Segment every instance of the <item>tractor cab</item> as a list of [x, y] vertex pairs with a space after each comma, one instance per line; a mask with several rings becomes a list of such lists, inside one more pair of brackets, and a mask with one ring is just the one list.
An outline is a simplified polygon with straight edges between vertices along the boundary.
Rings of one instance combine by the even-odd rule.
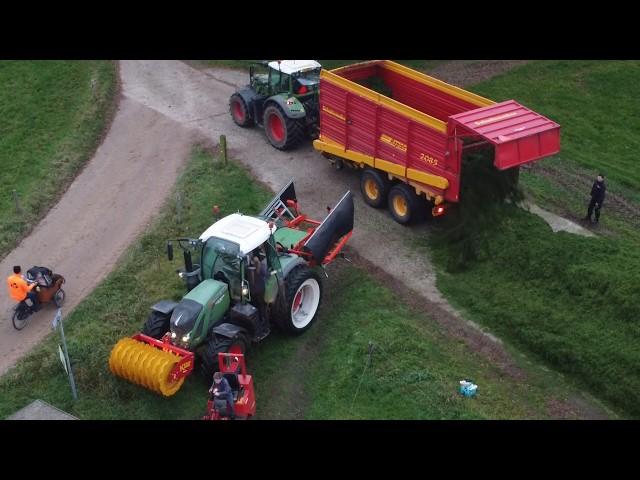
[[[236, 213], [228, 216], [215, 223], [201, 235], [200, 240], [203, 244], [201, 258], [201, 279], [215, 279], [228, 284], [232, 300], [236, 302], [243, 302], [252, 298], [247, 278], [251, 266], [250, 257], [257, 249], [270, 250], [270, 241], [273, 237], [272, 234], [276, 227], [261, 219]], [[273, 256], [267, 255], [267, 264], [269, 271], [280, 270]]]
[[301, 96], [317, 93], [320, 79], [321, 64], [313, 60], [281, 60], [283, 61], [260, 62], [255, 64], [250, 67], [250, 85], [257, 93], [266, 97], [281, 94], [286, 94], [290, 96]]

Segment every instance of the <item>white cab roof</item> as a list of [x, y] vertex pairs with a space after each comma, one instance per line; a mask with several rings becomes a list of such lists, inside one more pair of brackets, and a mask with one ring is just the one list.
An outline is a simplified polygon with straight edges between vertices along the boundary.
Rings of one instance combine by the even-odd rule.
[[269, 67], [274, 69], [279, 70], [286, 74], [292, 74], [297, 72], [321, 68], [321, 64], [314, 60], [281, 60], [279, 66], [277, 61], [273, 61], [268, 64]]
[[233, 242], [239, 244], [241, 253], [243, 255], [247, 254], [264, 243], [269, 237], [271, 233], [268, 223], [260, 219], [236, 213], [226, 216], [212, 225], [199, 237], [204, 243], [211, 237], [215, 237]]

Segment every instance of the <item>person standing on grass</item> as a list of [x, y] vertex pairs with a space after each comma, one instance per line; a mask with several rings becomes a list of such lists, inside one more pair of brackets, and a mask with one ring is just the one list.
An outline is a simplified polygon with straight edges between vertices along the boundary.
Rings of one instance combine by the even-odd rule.
[[[606, 186], [604, 182], [604, 175], [599, 174], [596, 179], [592, 187], [591, 192], [591, 200], [588, 206], [588, 211], [585, 220], [589, 221], [593, 223], [598, 223], [600, 216], [600, 211], [602, 207], [605, 197], [606, 190]], [[595, 221], [592, 220], [592, 216], [594, 212], [595, 209]]]

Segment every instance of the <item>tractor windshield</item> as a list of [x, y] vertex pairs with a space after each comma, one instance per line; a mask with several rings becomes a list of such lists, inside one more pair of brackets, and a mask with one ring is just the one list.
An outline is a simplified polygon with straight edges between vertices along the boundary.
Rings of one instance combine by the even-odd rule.
[[319, 83], [321, 68], [315, 68], [317, 69], [312, 69], [304, 71], [299, 72], [294, 74], [294, 78], [302, 83], [311, 84]]
[[296, 94], [302, 95], [314, 92], [319, 84], [320, 80], [320, 68], [299, 72], [293, 75], [293, 87]]

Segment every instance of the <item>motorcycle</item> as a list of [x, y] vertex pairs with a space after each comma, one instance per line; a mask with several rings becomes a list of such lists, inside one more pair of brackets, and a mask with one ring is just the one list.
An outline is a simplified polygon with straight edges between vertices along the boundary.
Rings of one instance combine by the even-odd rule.
[[[65, 282], [65, 278], [61, 275], [55, 274], [48, 268], [35, 266], [27, 271], [26, 279], [28, 283], [37, 285], [36, 290], [38, 296], [38, 300], [41, 306], [50, 303], [54, 303], [57, 308], [61, 307], [65, 298], [65, 293], [61, 286]], [[30, 299], [27, 298], [17, 304], [14, 309], [12, 317], [12, 324], [16, 330], [22, 330], [26, 325], [30, 316], [35, 313], [34, 306]]]

